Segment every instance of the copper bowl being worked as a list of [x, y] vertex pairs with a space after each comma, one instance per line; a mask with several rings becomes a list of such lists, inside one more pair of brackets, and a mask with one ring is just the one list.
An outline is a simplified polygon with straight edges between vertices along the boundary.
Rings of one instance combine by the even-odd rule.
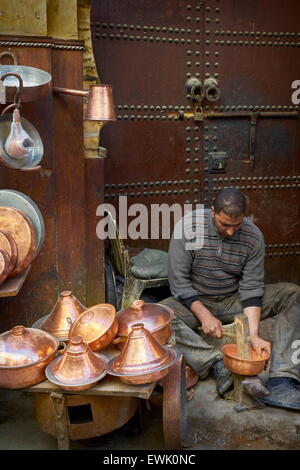
[[131, 305], [131, 306], [121, 311], [117, 312], [117, 316], [119, 325], [117, 337], [114, 341], [118, 348], [122, 349], [127, 338], [131, 331], [132, 326], [137, 323], [143, 323], [145, 328], [151, 333], [158, 342], [162, 345], [166, 344], [172, 332], [172, 320], [174, 315], [172, 310], [167, 306], [156, 303], [146, 303], [142, 300], [135, 300]]
[[47, 332], [32, 328], [27, 328], [23, 326], [15, 326], [10, 330], [0, 335], [0, 388], [18, 389], [27, 387], [36, 384], [45, 380], [45, 368], [54, 358], [59, 351], [58, 350], [60, 345], [58, 340]]
[[69, 331], [69, 338], [76, 336], [81, 336], [85, 342], [89, 345], [92, 351], [99, 351], [109, 345], [116, 336], [118, 329], [118, 323], [116, 314], [116, 310], [112, 304], [101, 303], [91, 307], [84, 311], [72, 325]]
[[237, 345], [234, 343], [229, 343], [224, 345], [223, 345], [221, 349], [223, 353], [223, 359], [225, 367], [231, 372], [240, 375], [247, 376], [251, 376], [259, 374], [264, 368], [267, 360], [269, 359], [269, 355], [264, 351], [260, 357], [255, 350], [251, 349], [251, 359], [241, 359], [237, 357]]
[[[69, 337], [69, 331], [72, 325], [86, 309], [80, 302], [72, 293], [71, 291], [64, 291], [60, 293], [60, 294], [53, 308], [50, 313], [41, 322], [38, 327], [43, 330], [48, 332], [62, 341], [68, 341]], [[37, 321], [36, 324], [37, 327]]]
[[132, 330], [125, 343], [119, 356], [108, 363], [107, 368], [108, 373], [112, 375], [119, 376], [120, 380], [126, 383], [133, 384], [147, 384], [159, 380], [168, 374], [168, 369], [177, 359], [177, 355], [176, 351], [167, 347], [160, 345], [151, 333], [146, 329], [142, 323], [138, 323], [132, 326]]
[[106, 375], [106, 370], [107, 358], [101, 354], [92, 352], [91, 348], [84, 342], [81, 336], [76, 336], [71, 338], [69, 343], [63, 355], [53, 360], [46, 368], [45, 373], [48, 380], [59, 386], [63, 389], [70, 391], [80, 391], [88, 389], [94, 385]]

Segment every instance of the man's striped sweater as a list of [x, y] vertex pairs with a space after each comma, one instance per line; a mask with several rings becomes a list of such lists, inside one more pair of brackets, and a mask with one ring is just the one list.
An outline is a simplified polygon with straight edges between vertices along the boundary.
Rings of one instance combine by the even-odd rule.
[[[210, 296], [230, 296], [238, 291], [243, 308], [250, 306], [260, 306], [264, 290], [264, 255], [265, 251], [263, 234], [249, 218], [244, 218], [241, 227], [229, 238], [224, 238], [219, 235], [214, 225], [210, 209], [205, 209], [204, 214], [204, 237], [202, 249], [190, 250], [186, 249], [189, 237], [184, 236], [180, 239], [171, 238], [169, 250], [169, 283], [172, 294], [188, 308], [194, 300], [201, 299], [201, 295]], [[197, 223], [192, 226], [193, 233], [197, 233]], [[193, 214], [197, 214], [196, 210]]]

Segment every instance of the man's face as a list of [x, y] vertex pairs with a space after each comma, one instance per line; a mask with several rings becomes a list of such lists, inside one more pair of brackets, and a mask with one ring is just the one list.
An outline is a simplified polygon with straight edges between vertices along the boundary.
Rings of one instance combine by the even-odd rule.
[[214, 211], [214, 207], [211, 208], [212, 219], [215, 227], [217, 231], [221, 236], [225, 238], [229, 238], [233, 236], [236, 231], [240, 228], [243, 221], [243, 215], [239, 216], [236, 218], [232, 218], [223, 212], [217, 213]]

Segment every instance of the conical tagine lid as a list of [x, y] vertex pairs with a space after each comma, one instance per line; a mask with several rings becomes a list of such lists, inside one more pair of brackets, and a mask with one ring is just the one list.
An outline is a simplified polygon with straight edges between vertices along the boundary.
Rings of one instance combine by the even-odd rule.
[[107, 359], [103, 355], [93, 352], [89, 346], [83, 340], [82, 336], [76, 336], [71, 338], [69, 343], [63, 355], [55, 359], [46, 369], [46, 377], [52, 382], [60, 385], [79, 386], [91, 384], [92, 385], [106, 375], [106, 367]]
[[81, 313], [85, 311], [86, 309], [72, 293], [71, 291], [64, 291], [60, 293], [60, 294], [58, 299], [49, 315], [45, 319], [40, 325], [39, 328], [50, 333], [59, 339], [63, 341], [67, 341], [70, 328], [72, 324], [77, 320]]
[[177, 355], [175, 350], [163, 346], [159, 344], [150, 332], [146, 329], [142, 323], [138, 323], [132, 326], [132, 330], [127, 339], [119, 356], [109, 362], [107, 369], [110, 374], [120, 376], [134, 376], [147, 374], [161, 370], [162, 370], [172, 365], [177, 359]]

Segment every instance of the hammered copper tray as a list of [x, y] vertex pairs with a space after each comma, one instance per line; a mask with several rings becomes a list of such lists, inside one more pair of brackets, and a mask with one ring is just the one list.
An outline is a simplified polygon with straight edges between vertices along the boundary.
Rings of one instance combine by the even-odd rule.
[[4, 207], [0, 206], [0, 228], [13, 237], [16, 243], [18, 251], [18, 257], [16, 265], [13, 271], [9, 275], [9, 277], [17, 274], [23, 271], [31, 262], [35, 255], [36, 245], [36, 234], [32, 223], [25, 215], [16, 209], [8, 207]]
[[10, 259], [8, 253], [4, 250], [0, 249], [0, 284], [2, 284], [7, 277], [9, 272], [9, 267]]
[[33, 224], [36, 232], [37, 241], [36, 256], [41, 248], [44, 241], [45, 233], [45, 226], [43, 217], [39, 208], [37, 205], [30, 197], [23, 193], [15, 190], [6, 189], [2, 189], [0, 192], [0, 206], [12, 207], [20, 211], [28, 217]]
[[0, 248], [1, 250], [5, 250], [8, 254], [10, 259], [9, 258], [8, 273], [12, 272], [15, 267], [17, 260], [18, 252], [16, 243], [13, 237], [9, 234], [5, 232], [0, 230]]

